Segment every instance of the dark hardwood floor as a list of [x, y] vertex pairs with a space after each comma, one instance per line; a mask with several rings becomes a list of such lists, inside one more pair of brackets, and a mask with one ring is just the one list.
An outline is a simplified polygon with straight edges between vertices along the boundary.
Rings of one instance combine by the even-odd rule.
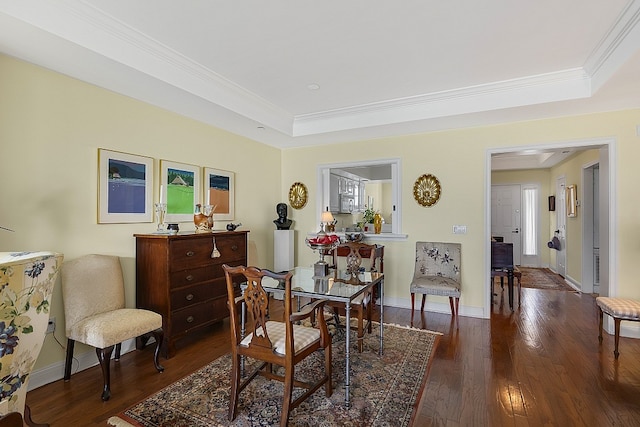
[[[460, 329], [456, 331], [448, 314], [427, 313], [414, 319], [414, 326], [443, 332], [419, 407], [415, 426], [640, 426], [640, 340], [620, 338], [620, 360], [615, 361], [613, 355], [613, 337], [606, 334], [602, 346], [598, 345], [597, 310], [593, 296], [569, 292], [523, 288], [523, 305], [512, 313], [506, 304], [500, 305], [500, 295], [494, 305], [491, 319], [460, 318]], [[153, 368], [151, 348], [126, 354], [112, 369], [112, 397], [107, 403], [100, 400], [102, 377], [98, 366], [73, 375], [70, 382], [58, 381], [27, 393], [35, 422], [48, 422], [53, 426], [105, 426], [108, 418], [211, 361], [228, 351], [229, 334], [227, 322], [179, 342], [176, 356], [168, 360], [160, 359], [166, 370], [161, 375]], [[389, 308], [384, 311], [388, 323], [410, 324], [410, 310]]]

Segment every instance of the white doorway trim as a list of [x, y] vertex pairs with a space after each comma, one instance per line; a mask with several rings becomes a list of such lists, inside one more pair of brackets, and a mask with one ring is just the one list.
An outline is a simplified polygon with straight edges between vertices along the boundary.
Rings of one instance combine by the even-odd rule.
[[[501, 153], [513, 153], [527, 150], [538, 149], [581, 148], [588, 149], [604, 147], [607, 154], [605, 160], [606, 165], [601, 164], [601, 173], [608, 173], [608, 188], [606, 192], [601, 187], [601, 194], [605, 197], [601, 197], [600, 204], [607, 207], [606, 211], [608, 226], [608, 252], [606, 270], [601, 264], [601, 273], [608, 277], [609, 289], [609, 296], [617, 296], [617, 278], [618, 274], [617, 263], [617, 253], [618, 249], [617, 238], [617, 190], [617, 185], [615, 172], [616, 152], [616, 139], [612, 137], [595, 139], [560, 142], [532, 145], [492, 148], [486, 149], [485, 166], [485, 231], [484, 236], [485, 254], [484, 293], [485, 297], [484, 312], [484, 318], [489, 318], [491, 313], [491, 296], [489, 291], [490, 263], [491, 213], [491, 155]], [[611, 331], [611, 325], [607, 325], [607, 330]]]

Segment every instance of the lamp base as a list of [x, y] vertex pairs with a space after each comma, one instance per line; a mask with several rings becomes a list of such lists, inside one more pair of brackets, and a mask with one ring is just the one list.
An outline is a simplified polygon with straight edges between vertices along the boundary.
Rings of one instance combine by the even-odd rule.
[[328, 263], [319, 261], [314, 264], [314, 275], [317, 276], [327, 276], [329, 273], [329, 268]]

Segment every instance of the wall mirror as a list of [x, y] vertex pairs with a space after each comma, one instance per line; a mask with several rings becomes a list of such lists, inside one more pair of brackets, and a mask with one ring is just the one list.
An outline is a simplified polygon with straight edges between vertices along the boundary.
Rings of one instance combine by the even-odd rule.
[[569, 185], [566, 189], [567, 216], [568, 217], [577, 217], [577, 189], [576, 185]]

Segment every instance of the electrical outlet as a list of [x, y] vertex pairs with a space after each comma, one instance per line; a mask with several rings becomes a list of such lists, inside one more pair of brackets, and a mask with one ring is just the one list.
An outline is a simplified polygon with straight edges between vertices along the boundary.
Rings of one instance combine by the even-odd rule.
[[48, 322], [46, 333], [47, 334], [53, 333], [55, 330], [56, 325], [56, 321], [55, 317], [51, 317]]
[[467, 232], [467, 226], [465, 225], [454, 225], [453, 228], [453, 233], [456, 234], [466, 234]]

